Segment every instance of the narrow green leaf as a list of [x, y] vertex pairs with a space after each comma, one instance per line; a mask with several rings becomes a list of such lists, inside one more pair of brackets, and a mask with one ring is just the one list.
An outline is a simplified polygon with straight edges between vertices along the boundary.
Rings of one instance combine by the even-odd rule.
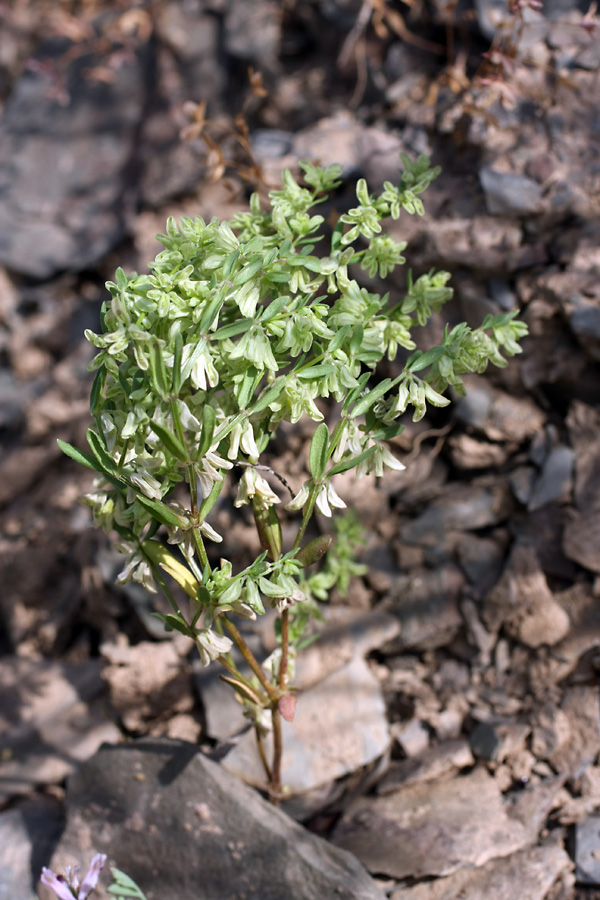
[[335, 465], [326, 473], [326, 477], [328, 478], [346, 471], [358, 465], [363, 461], [371, 457], [375, 453], [376, 447], [373, 446], [355, 457], [341, 461]]
[[326, 467], [329, 442], [329, 433], [328, 426], [323, 421], [316, 429], [312, 439], [309, 454], [309, 469], [315, 481], [319, 481], [322, 477]]
[[88, 453], [80, 450], [68, 443], [58, 439], [57, 444], [63, 453], [75, 461], [99, 473], [105, 474], [104, 469], [100, 466], [95, 457]]
[[350, 350], [352, 354], [356, 355], [360, 351], [363, 339], [364, 339], [364, 329], [362, 325], [358, 324], [354, 329], [350, 343]]
[[269, 506], [266, 511], [254, 497], [253, 499], [253, 513], [260, 542], [263, 549], [267, 551], [271, 559], [275, 561], [279, 559], [281, 555], [282, 543], [282, 534], [281, 525], [274, 505]]
[[219, 292], [209, 303], [200, 321], [200, 330], [204, 335], [208, 332], [219, 313], [225, 301], [224, 296]]
[[217, 430], [213, 437], [213, 443], [218, 444], [241, 422], [245, 420], [248, 414], [244, 413], [240, 413], [227, 421]]
[[261, 257], [245, 265], [236, 275], [233, 280], [234, 285], [240, 286], [246, 283], [258, 273], [262, 267], [263, 263], [262, 256]]
[[104, 471], [114, 476], [118, 475], [117, 465], [108, 452], [104, 439], [98, 434], [90, 429], [86, 430], [86, 438], [91, 449], [98, 462], [102, 466]]
[[133, 880], [127, 875], [121, 871], [111, 866], [110, 870], [113, 878], [116, 883], [121, 886], [133, 888], [137, 888], [137, 886]]
[[240, 409], [245, 410], [250, 402], [252, 398], [257, 385], [263, 373], [259, 373], [254, 366], [249, 366], [243, 377], [238, 394], [238, 402]]
[[[179, 617], [172, 613], [165, 614], [165, 615], [155, 612], [151, 614], [164, 622], [168, 629], [173, 629], [189, 637], [193, 637], [191, 630], [183, 618]], [[135, 896], [137, 895], [131, 894], [128, 896]]]
[[181, 520], [168, 505], [161, 501], [149, 498], [140, 493], [137, 493], [137, 501], [152, 514], [154, 518], [158, 520], [161, 524], [180, 527], [182, 523]]
[[392, 385], [392, 379], [386, 378], [378, 385], [358, 401], [350, 413], [350, 416], [353, 418], [363, 414], [374, 405], [377, 400], [384, 396]]
[[95, 375], [92, 386], [90, 396], [90, 411], [93, 416], [97, 415], [100, 411], [99, 406], [102, 397], [104, 386], [106, 381], [107, 371], [104, 365], [101, 365]]
[[275, 381], [250, 409], [247, 414], [251, 415], [262, 411], [265, 409], [280, 396], [285, 387], [285, 378], [280, 378]]
[[359, 396], [366, 385], [371, 375], [371, 372], [365, 372], [359, 377], [357, 387], [348, 393], [343, 405], [344, 412], [346, 412]]
[[411, 372], [415, 373], [420, 371], [436, 362], [444, 355], [445, 349], [443, 346], [437, 346], [424, 353], [417, 352], [411, 355], [406, 365], [406, 369]]
[[118, 380], [121, 387], [126, 397], [130, 397], [131, 393], [134, 388], [128, 382], [125, 376], [124, 367], [123, 365], [120, 365], [118, 369]]
[[278, 284], [287, 284], [290, 280], [290, 276], [288, 272], [270, 272], [268, 275], [268, 279], [271, 283]]
[[178, 333], [175, 338], [174, 345], [173, 371], [172, 378], [172, 391], [175, 396], [179, 395], [181, 389], [182, 379], [182, 368], [181, 370], [183, 347], [183, 337], [181, 333]]
[[290, 301], [290, 296], [284, 295], [279, 297], [267, 306], [264, 309], [260, 317], [260, 321], [263, 323], [269, 322], [279, 314]]
[[216, 414], [214, 408], [209, 404], [205, 404], [202, 411], [202, 429], [198, 452], [198, 458], [202, 458], [208, 451], [212, 445], [216, 421]]
[[216, 339], [223, 339], [232, 337], [240, 333], [247, 331], [254, 321], [252, 318], [243, 318], [216, 330], [212, 336]]
[[322, 273], [321, 272], [321, 261], [316, 257], [309, 256], [305, 258], [305, 266], [308, 270], [318, 274]]
[[318, 561], [326, 554], [330, 547], [332, 542], [332, 535], [320, 535], [301, 548], [296, 554], [295, 559], [304, 567], [312, 565]]
[[405, 430], [405, 426], [396, 423], [391, 425], [378, 428], [370, 431], [371, 437], [375, 440], [381, 441], [386, 440], [390, 440], [398, 436]]
[[302, 380], [312, 380], [324, 378], [334, 373], [335, 367], [329, 363], [325, 363], [317, 365], [296, 373], [298, 378]]
[[258, 586], [262, 593], [266, 595], [267, 597], [278, 598], [286, 596], [287, 589], [276, 583], [270, 581], [264, 577], [258, 577]]
[[146, 900], [145, 895], [131, 878], [121, 871], [111, 866], [110, 869], [114, 882], [108, 889], [108, 893], [114, 896], [125, 898], [137, 898], [137, 900]]
[[199, 508], [198, 515], [199, 521], [204, 521], [216, 503], [225, 484], [225, 480], [220, 481], [215, 481], [209, 495], [202, 502]]
[[185, 448], [177, 437], [168, 429], [161, 424], [150, 420], [149, 426], [158, 437], [171, 454], [184, 463], [189, 461], [189, 456]]
[[346, 339], [350, 331], [350, 325], [343, 325], [337, 332], [330, 342], [327, 349], [329, 353], [334, 353], [342, 346]]
[[223, 264], [222, 269], [222, 274], [224, 279], [229, 279], [234, 268], [240, 256], [240, 251], [237, 249], [235, 249], [227, 256]]
[[155, 387], [160, 396], [164, 399], [168, 397], [169, 385], [167, 372], [162, 353], [162, 350], [157, 341], [152, 346], [150, 356], [150, 366], [152, 378]]

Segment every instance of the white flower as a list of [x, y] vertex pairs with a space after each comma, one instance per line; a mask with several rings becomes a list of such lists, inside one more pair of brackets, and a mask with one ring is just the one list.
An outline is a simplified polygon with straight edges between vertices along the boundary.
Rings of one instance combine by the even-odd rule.
[[294, 604], [307, 601], [307, 597], [305, 593], [298, 588], [297, 588], [292, 591], [291, 595], [286, 596], [278, 599], [274, 597], [271, 602], [271, 606], [276, 610], [279, 615], [286, 609], [291, 608]]
[[357, 477], [360, 478], [370, 473], [374, 472], [377, 477], [382, 477], [384, 466], [392, 470], [401, 471], [406, 468], [390, 451], [386, 445], [376, 440], [373, 445], [376, 449], [373, 455], [367, 459], [362, 461], [357, 467]]
[[207, 666], [214, 660], [220, 656], [229, 652], [232, 646], [232, 642], [228, 637], [214, 632], [209, 629], [202, 629], [196, 633], [196, 642], [200, 655], [202, 665]]
[[41, 883], [49, 886], [60, 900], [87, 900], [88, 896], [97, 886], [99, 875], [107, 859], [106, 854], [96, 854], [91, 861], [90, 867], [80, 887], [78, 875], [81, 867], [77, 866], [73, 869], [66, 867], [66, 877], [58, 876], [48, 868], [42, 867]]
[[346, 508], [346, 504], [338, 495], [330, 481], [325, 485], [321, 486], [317, 495], [316, 502], [316, 506], [326, 517], [332, 517], [331, 507], [338, 508]]
[[[173, 510], [180, 518], [182, 523], [180, 527], [174, 526], [166, 526], [169, 533], [168, 543], [180, 545], [181, 552], [189, 560], [193, 558], [195, 554], [195, 547], [193, 537], [193, 532], [194, 526], [190, 517], [190, 512], [182, 504], [177, 501], [171, 501], [170, 505]], [[202, 534], [214, 542], [222, 542], [223, 538], [216, 531], [208, 522], [204, 521], [197, 526]]]
[[276, 503], [280, 503], [280, 498], [276, 495], [267, 482], [257, 471], [255, 468], [249, 467], [245, 469], [240, 481], [236, 499], [233, 504], [237, 508], [247, 503], [252, 498], [256, 498], [258, 504], [261, 509], [267, 509]]
[[102, 432], [106, 441], [109, 452], [112, 453], [115, 447], [118, 431], [113, 418], [108, 412], [105, 411], [100, 414], [100, 419], [102, 427]]
[[231, 431], [230, 444], [227, 456], [231, 460], [236, 459], [240, 444], [244, 453], [249, 457], [250, 461], [254, 462], [258, 461], [259, 453], [256, 443], [252, 426], [248, 420], [236, 424]]
[[111, 530], [113, 526], [115, 503], [114, 499], [105, 491], [96, 491], [96, 492], [85, 494], [80, 498], [80, 502], [92, 510], [94, 526], [101, 527], [107, 532]]
[[[320, 485], [318, 491], [316, 498], [316, 506], [324, 516], [331, 517], [332, 513], [330, 507], [339, 508], [346, 508], [345, 502], [341, 499], [330, 481]], [[298, 510], [303, 508], [309, 496], [311, 482], [305, 482], [298, 494], [284, 507], [289, 510]]]
[[215, 482], [223, 480], [223, 475], [220, 469], [224, 469], [228, 470], [233, 467], [233, 463], [220, 457], [216, 451], [218, 446], [216, 443], [207, 452], [200, 462], [196, 466], [196, 473], [199, 484], [201, 499], [208, 497]]
[[129, 474], [129, 480], [132, 485], [128, 488], [127, 503], [133, 503], [136, 497], [135, 491], [132, 489], [135, 487], [148, 498], [158, 500], [162, 500], [162, 487], [159, 481], [150, 473], [149, 468], [151, 467], [150, 460], [143, 460], [137, 459], [135, 470]]
[[309, 488], [309, 482], [305, 482], [300, 490], [292, 500], [285, 505], [285, 509], [292, 511], [294, 511], [302, 509], [308, 499], [310, 491]]
[[193, 415], [188, 406], [183, 400], [179, 399], [176, 402], [181, 424], [184, 429], [195, 432], [200, 432], [202, 428], [200, 421]]
[[219, 375], [207, 345], [206, 339], [201, 339], [197, 344], [189, 343], [185, 345], [182, 356], [181, 366], [183, 370], [192, 356], [195, 358], [191, 369], [190, 378], [193, 386], [197, 389], [205, 391], [210, 387], [216, 387], [219, 381]]
[[333, 462], [339, 462], [348, 450], [352, 456], [358, 455], [362, 452], [361, 441], [364, 436], [360, 431], [357, 423], [355, 419], [346, 419], [339, 441], [332, 455]]
[[124, 567], [115, 580], [117, 584], [124, 584], [131, 580], [141, 583], [150, 593], [157, 593], [157, 589], [151, 567], [141, 551], [136, 545], [130, 542], [124, 541], [114, 546], [118, 553], [128, 553], [129, 557]]

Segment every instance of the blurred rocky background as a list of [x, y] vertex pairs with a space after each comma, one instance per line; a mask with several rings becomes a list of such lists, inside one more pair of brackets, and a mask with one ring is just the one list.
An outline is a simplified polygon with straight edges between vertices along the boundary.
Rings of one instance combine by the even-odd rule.
[[[529, 900], [596, 900], [600, 895], [600, 135], [600, 25], [586, 2], [505, 0], [171, 0], [132, 2], [13, 0], [0, 8], [0, 899], [30, 900], [41, 867], [105, 851], [153, 897], [224, 898], [223, 870], [233, 897], [390, 897], [394, 900], [478, 900], [483, 896]], [[400, 152], [431, 155], [443, 172], [425, 196], [427, 215], [390, 223], [394, 235], [409, 242], [407, 267], [391, 275], [387, 289], [401, 297], [409, 265], [416, 275], [436, 266], [453, 272], [452, 324], [519, 307], [530, 330], [524, 353], [506, 368], [470, 379], [468, 397], [406, 429], [392, 447], [408, 468], [371, 485], [340, 476], [338, 490], [356, 509], [367, 531], [366, 577], [354, 580], [348, 599], [334, 597], [320, 639], [307, 652], [286, 778], [293, 791], [284, 809], [304, 827], [265, 811], [253, 793], [227, 805], [234, 777], [257, 783], [243, 718], [212, 670], [201, 670], [189, 646], [151, 616], [156, 601], [136, 586], [114, 587], [118, 560], [77, 499], [92, 479], [57, 451], [57, 436], [84, 447], [92, 353], [82, 330], [97, 327], [105, 283], [118, 265], [143, 272], [160, 247], [154, 238], [170, 215], [231, 216], [253, 189], [275, 188], [282, 166], [297, 171], [297, 159], [343, 163], [344, 187], [332, 201], [339, 213], [352, 204], [355, 178], [365, 176], [372, 190], [397, 176]], [[214, 526], [227, 535], [225, 551], [243, 563], [254, 549], [253, 529], [224, 502]], [[285, 872], [297, 872], [297, 883], [256, 866], [257, 848], [282, 835], [304, 862], [285, 856]], [[278, 468], [299, 483], [309, 432], [298, 427], [281, 440]], [[198, 744], [221, 764], [215, 771], [196, 761], [196, 789], [185, 781], [189, 744]], [[209, 836], [226, 830], [243, 804], [244, 818], [220, 856]], [[425, 347], [440, 340], [443, 325], [434, 320], [422, 333]], [[259, 628], [248, 638], [269, 653], [267, 631]], [[370, 878], [339, 847], [351, 851], [371, 874]]]

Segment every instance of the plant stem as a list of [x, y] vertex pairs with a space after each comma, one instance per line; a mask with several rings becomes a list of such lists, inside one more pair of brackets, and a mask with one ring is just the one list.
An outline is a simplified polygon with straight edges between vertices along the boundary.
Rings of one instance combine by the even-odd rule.
[[198, 496], [195, 470], [193, 465], [190, 464], [187, 468], [186, 473], [190, 491], [190, 495], [192, 516], [196, 516], [198, 512]]
[[223, 655], [218, 657], [219, 663], [238, 681], [252, 692], [265, 707], [268, 705], [269, 701], [268, 697], [259, 693], [253, 683], [239, 672], [238, 668], [233, 664]]
[[265, 772], [269, 785], [272, 785], [273, 781], [273, 774], [267, 760], [263, 741], [259, 726], [255, 724], [255, 730], [257, 747]]
[[200, 560], [203, 569], [208, 565], [208, 559], [199, 527], [194, 527], [192, 531], [194, 546]]
[[270, 782], [270, 788], [271, 800], [274, 805], [279, 805], [282, 785], [281, 780], [281, 767], [283, 746], [282, 741], [281, 715], [276, 704], [272, 709], [273, 743], [273, 761]]
[[312, 516], [317, 495], [320, 485], [314, 483], [310, 491], [309, 496], [303, 508], [303, 517], [295, 540], [292, 549], [299, 549], [302, 540], [309, 522]]
[[230, 635], [244, 659], [259, 680], [270, 700], [276, 704], [279, 698], [279, 691], [268, 680], [264, 672], [258, 663], [236, 626], [231, 621], [225, 613], [221, 617]]
[[281, 656], [279, 676], [279, 686], [281, 691], [285, 692], [287, 688], [287, 677], [289, 654], [289, 608], [287, 608], [282, 611], [280, 623], [281, 623]]

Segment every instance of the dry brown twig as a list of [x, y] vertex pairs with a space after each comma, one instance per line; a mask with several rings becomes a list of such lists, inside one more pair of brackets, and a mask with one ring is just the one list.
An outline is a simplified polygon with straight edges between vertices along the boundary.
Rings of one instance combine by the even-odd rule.
[[[225, 177], [234, 173], [244, 182], [252, 185], [257, 192], [263, 194], [268, 190], [261, 167], [254, 154], [251, 143], [247, 114], [250, 107], [255, 100], [260, 100], [268, 96], [261, 73], [249, 68], [248, 77], [250, 88], [245, 97], [240, 111], [232, 121], [226, 118], [218, 120], [207, 118], [205, 100], [198, 103], [187, 101], [181, 109], [190, 122], [180, 130], [180, 138], [184, 141], [202, 141], [205, 149], [203, 161], [207, 169], [207, 178], [212, 183], [223, 181], [234, 196], [239, 193], [239, 187]], [[225, 145], [231, 141], [241, 149], [246, 163], [226, 152]]]

